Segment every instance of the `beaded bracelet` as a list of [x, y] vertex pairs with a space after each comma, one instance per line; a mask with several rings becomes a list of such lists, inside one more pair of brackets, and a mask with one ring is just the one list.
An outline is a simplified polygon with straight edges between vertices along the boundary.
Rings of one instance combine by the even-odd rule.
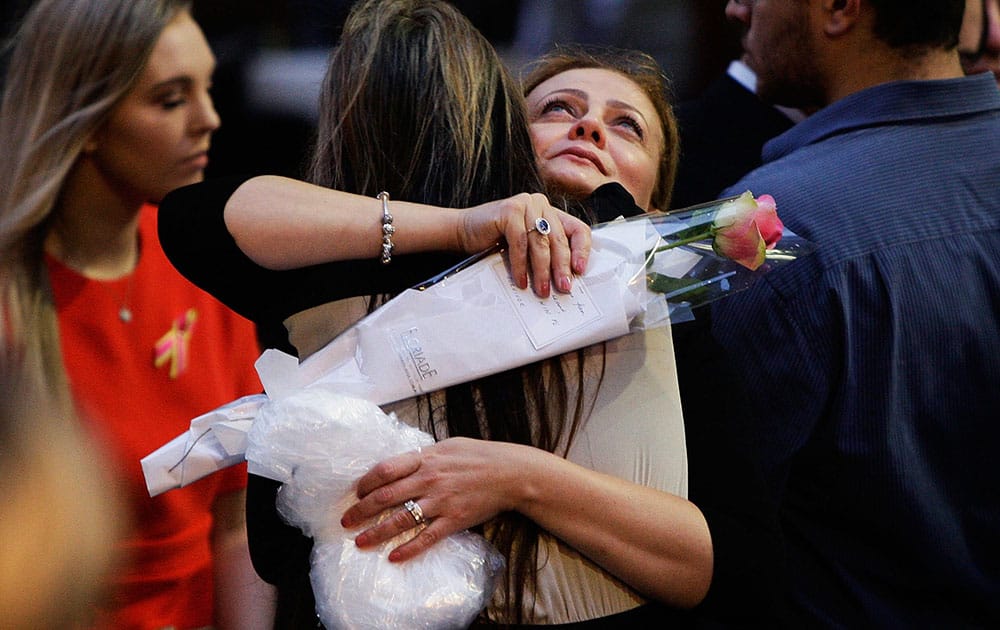
[[389, 264], [392, 259], [392, 254], [394, 247], [392, 240], [392, 236], [395, 231], [393, 224], [393, 217], [389, 210], [388, 204], [389, 196], [389, 192], [383, 191], [376, 196], [377, 199], [381, 200], [383, 213], [382, 218], [382, 249], [381, 260], [382, 264]]

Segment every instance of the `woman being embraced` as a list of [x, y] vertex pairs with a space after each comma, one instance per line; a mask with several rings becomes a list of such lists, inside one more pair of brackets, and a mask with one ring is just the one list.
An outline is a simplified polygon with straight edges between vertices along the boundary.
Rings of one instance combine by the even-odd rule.
[[[517, 512], [541, 527], [542, 547], [553, 542], [559, 550], [583, 554], [583, 566], [596, 566], [605, 579], [620, 578], [623, 589], [669, 605], [633, 609], [658, 623], [774, 624], [781, 615], [776, 574], [780, 545], [772, 502], [767, 497], [738, 422], [745, 399], [740, 378], [733, 373], [723, 350], [710, 335], [707, 313], [699, 313], [695, 321], [608, 342], [607, 368], [594, 407], [564, 460], [536, 447], [457, 439], [446, 440], [418, 454], [406, 454], [375, 467], [359, 484], [360, 503], [345, 514], [345, 524], [355, 524], [400, 500], [417, 498], [425, 516], [439, 516], [420, 537], [398, 549], [392, 557], [401, 560], [414, 556], [447, 534], [497, 514]], [[534, 62], [524, 82], [535, 159], [548, 192], [597, 222], [668, 207], [680, 147], [664, 73], [653, 59], [642, 52], [569, 46], [557, 49]], [[653, 479], [635, 473], [641, 462], [661, 463], [671, 455], [658, 439], [669, 434], [674, 408], [659, 397], [671, 381], [651, 379], [658, 358], [670, 355], [670, 366], [661, 366], [660, 377], [673, 369], [673, 349], [656, 348], [661, 334], [672, 337], [683, 412], [689, 502], [665, 495]], [[575, 581], [537, 590], [536, 599], [560, 593], [557, 605], [575, 605], [565, 592], [588, 592], [585, 571], [573, 572], [552, 563]], [[359, 535], [359, 545], [377, 545], [413, 522], [402, 512], [399, 517]], [[643, 338], [632, 364], [620, 362], [637, 336]], [[643, 436], [644, 420], [661, 424]], [[552, 574], [547, 564], [537, 573], [543, 582]], [[610, 425], [623, 432], [610, 439]], [[645, 452], [642, 440], [656, 446]]]
[[[326, 303], [353, 295], [397, 292], [457, 262], [457, 257], [412, 253], [434, 249], [473, 252], [433, 233], [434, 226], [472, 225], [462, 217], [507, 211], [480, 248], [503, 236], [508, 242], [515, 281], [526, 286], [524, 254], [532, 254], [532, 285], [539, 294], [565, 289], [572, 243], [572, 271], [579, 272], [589, 244], [574, 221], [550, 207], [540, 195], [509, 195], [541, 189], [533, 165], [540, 167], [547, 186], [588, 219], [606, 220], [668, 205], [677, 154], [676, 130], [659, 67], [643, 54], [565, 52], [553, 65], [539, 63], [541, 93], [529, 93], [530, 135], [525, 107], [489, 44], [447, 4], [432, 1], [390, 0], [360, 2], [347, 24], [323, 89], [321, 140], [312, 172], [315, 185], [270, 176], [178, 190], [166, 200], [160, 226], [173, 261], [188, 275], [257, 321], [285, 322], [302, 358], [365, 313], [365, 304], [355, 300]], [[684, 498], [689, 476], [670, 328], [631, 335], [539, 364], [385, 408], [445, 439], [430, 449], [382, 463], [360, 482], [361, 502], [345, 514], [345, 524], [357, 524], [389, 507], [397, 514], [380, 528], [359, 534], [358, 545], [372, 546], [416, 524], [404, 502], [416, 500], [431, 524], [416, 539], [392, 555], [403, 562], [447, 534], [478, 524], [508, 558], [508, 575], [482, 622], [550, 624], [592, 621], [664, 623], [703, 601], [715, 574], [713, 544], [702, 510]], [[251, 488], [266, 488], [247, 502], [255, 567], [285, 595], [308, 595], [308, 540], [279, 522], [269, 481], [251, 479]], [[374, 196], [383, 189], [391, 191], [398, 252], [388, 266], [379, 264], [381, 205]], [[717, 486], [747, 477], [724, 465], [702, 482], [708, 505], [727, 505], [739, 490], [721, 492]], [[569, 240], [555, 232], [547, 239], [529, 230], [540, 216], [560, 223]], [[720, 410], [717, 394], [693, 408]], [[733, 454], [722, 437], [706, 451]], [[285, 607], [278, 626], [293, 627], [293, 616]], [[301, 601], [299, 619], [309, 619], [312, 601]], [[224, 270], [251, 291], [232, 290]], [[697, 377], [713, 378], [707, 358]], [[404, 212], [413, 219], [408, 228], [398, 222]], [[701, 456], [705, 470], [719, 463]], [[745, 547], [739, 536], [726, 549]]]

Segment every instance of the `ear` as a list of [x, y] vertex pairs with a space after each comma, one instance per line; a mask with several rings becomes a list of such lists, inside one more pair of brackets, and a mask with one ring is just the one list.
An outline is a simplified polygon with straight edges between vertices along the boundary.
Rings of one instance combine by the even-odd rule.
[[865, 0], [823, 0], [822, 4], [826, 18], [824, 27], [824, 31], [828, 36], [835, 37], [843, 35], [850, 31], [858, 22], [860, 18], [861, 6]]

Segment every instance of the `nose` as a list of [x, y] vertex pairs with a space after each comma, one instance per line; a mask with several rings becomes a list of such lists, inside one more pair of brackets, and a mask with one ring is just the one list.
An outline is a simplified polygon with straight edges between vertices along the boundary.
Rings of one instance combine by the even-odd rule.
[[192, 123], [191, 125], [193, 133], [198, 134], [215, 132], [221, 125], [221, 119], [214, 106], [214, 103], [209, 93], [206, 92], [198, 98], [192, 116]]
[[730, 21], [748, 24], [750, 16], [751, 8], [752, 3], [745, 0], [728, 0], [725, 9], [725, 15]]
[[570, 134], [572, 139], [581, 140], [587, 140], [592, 142], [599, 148], [603, 149], [605, 144], [605, 134], [602, 125], [597, 120], [592, 117], [588, 117], [580, 120], [572, 127]]
[[985, 12], [984, 18], [985, 22], [985, 35], [983, 45], [984, 53], [991, 55], [994, 59], [1000, 57], [1000, 0], [987, 0], [984, 6]]

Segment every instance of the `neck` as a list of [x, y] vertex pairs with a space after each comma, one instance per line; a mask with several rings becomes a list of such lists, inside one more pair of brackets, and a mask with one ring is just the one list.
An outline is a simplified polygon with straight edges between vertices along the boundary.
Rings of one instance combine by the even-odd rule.
[[834, 80], [829, 82], [827, 105], [858, 91], [886, 83], [898, 81], [919, 80], [932, 80], [958, 78], [964, 75], [957, 52], [953, 50], [935, 49], [913, 58], [906, 57], [880, 42], [872, 42], [871, 46], [879, 48], [878, 53], [872, 54], [872, 49], [860, 46], [840, 51], [840, 58], [844, 60], [846, 55], [854, 55], [854, 63], [831, 64]]
[[134, 270], [139, 258], [138, 225], [142, 200], [128, 199], [113, 192], [103, 179], [91, 176], [85, 158], [81, 160], [68, 177], [53, 215], [45, 241], [46, 251], [74, 270], [89, 278], [99, 280], [112, 280], [128, 275]]

